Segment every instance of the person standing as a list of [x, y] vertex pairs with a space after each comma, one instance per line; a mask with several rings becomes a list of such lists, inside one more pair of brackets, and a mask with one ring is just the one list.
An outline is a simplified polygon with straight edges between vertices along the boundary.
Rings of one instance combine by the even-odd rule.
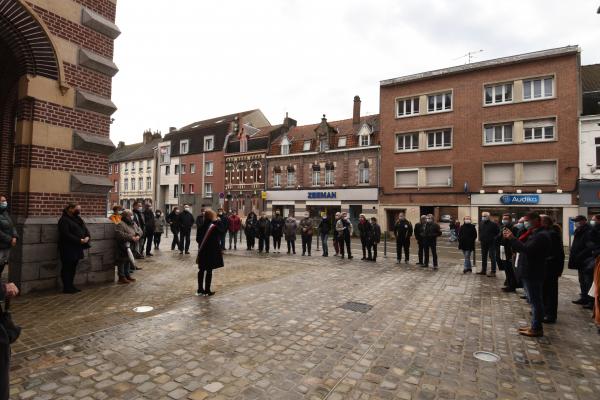
[[118, 280], [118, 284], [128, 284], [135, 281], [135, 279], [131, 277], [130, 272], [134, 269], [131, 263], [128, 252], [140, 238], [140, 236], [136, 232], [132, 218], [133, 214], [131, 211], [127, 210], [122, 215], [121, 222], [115, 226], [115, 238], [117, 250], [116, 255], [117, 270], [119, 279]]
[[517, 268], [522, 269], [522, 277], [523, 283], [527, 290], [529, 301], [531, 305], [532, 318], [530, 327], [523, 327], [519, 329], [519, 334], [528, 337], [539, 337], [543, 336], [543, 328], [542, 323], [544, 315], [543, 304], [543, 296], [542, 298], [544, 276], [547, 265], [547, 259], [551, 251], [550, 247], [552, 244], [549, 236], [546, 230], [542, 229], [540, 215], [534, 212], [530, 212], [525, 217], [525, 227], [527, 230], [518, 240], [509, 229], [503, 230], [503, 236], [510, 241], [512, 248], [519, 253]]
[[419, 222], [415, 224], [414, 229], [414, 235], [417, 242], [418, 248], [418, 261], [417, 265], [423, 266], [424, 258], [424, 242], [423, 244], [424, 236], [423, 238], [424, 233], [424, 229], [426, 222], [426, 215], [421, 215]]
[[[10, 338], [8, 336], [5, 329], [1, 328], [0, 331], [0, 400], [9, 400], [10, 384], [9, 372], [10, 370], [11, 348]], [[19, 293], [19, 290], [14, 283], [0, 283], [0, 301], [5, 303], [4, 309], [0, 308], [0, 313], [4, 313], [6, 310], [6, 305], [10, 298], [16, 297]]]
[[338, 241], [340, 250], [341, 258], [344, 258], [344, 245], [346, 245], [348, 259], [352, 259], [353, 257], [351, 253], [351, 237], [353, 230], [352, 224], [349, 220], [347, 213], [341, 213], [340, 219], [336, 223], [336, 230], [338, 234]]
[[431, 250], [433, 265], [433, 269], [438, 270], [437, 246], [437, 238], [442, 235], [440, 227], [437, 223], [434, 222], [432, 214], [428, 214], [426, 218], [426, 223], [424, 229], [423, 237], [424, 247], [424, 263], [423, 267], [429, 267], [429, 253]]
[[404, 212], [400, 212], [394, 226], [394, 234], [396, 238], [396, 242], [397, 262], [400, 263], [402, 256], [402, 249], [404, 249], [404, 253], [405, 263], [409, 263], [410, 249], [410, 239], [413, 234], [413, 227], [410, 221], [406, 220]]
[[337, 224], [337, 223], [341, 218], [341, 214], [340, 212], [336, 212], [335, 217], [333, 223], [333, 244], [335, 252], [335, 256], [337, 256], [340, 254], [339, 245], [339, 234], [336, 228]]
[[571, 246], [568, 267], [570, 269], [577, 269], [580, 288], [580, 299], [571, 302], [580, 305], [588, 309], [593, 309], [594, 299], [588, 293], [592, 285], [593, 280], [594, 262], [594, 250], [599, 244], [598, 232], [589, 224], [585, 216], [579, 215], [573, 219], [575, 226], [574, 238]]
[[322, 256], [328, 257], [328, 237], [331, 227], [329, 220], [326, 213], [324, 213], [318, 227], [318, 230], [322, 246]]
[[497, 237], [496, 240], [498, 248], [496, 252], [498, 267], [505, 272], [505, 279], [504, 286], [501, 290], [505, 292], [516, 292], [517, 284], [516, 272], [513, 263], [513, 252], [509, 240], [505, 239], [502, 232], [506, 229], [510, 230], [515, 236], [517, 229], [512, 224], [512, 219], [510, 214], [503, 214], [502, 219], [502, 230]]
[[257, 232], [257, 217], [254, 212], [250, 212], [247, 217], [245, 223], [244, 227], [244, 231], [246, 238], [247, 250], [251, 250], [255, 247], [255, 243]]
[[74, 281], [77, 266], [80, 260], [84, 258], [84, 254], [83, 250], [90, 248], [90, 233], [84, 221], [80, 216], [81, 210], [81, 206], [76, 203], [69, 203], [63, 211], [62, 215], [58, 222], [58, 231], [59, 235], [58, 246], [59, 253], [62, 265], [61, 272], [61, 276], [63, 287], [63, 293], [68, 294], [73, 294], [81, 291], [74, 286]]
[[273, 252], [280, 253], [281, 241], [283, 235], [284, 221], [280, 214], [280, 210], [277, 210], [274, 216], [271, 221], [271, 234], [273, 238]]
[[241, 220], [238, 215], [236, 210], [233, 210], [228, 220], [229, 242], [229, 250], [233, 249], [232, 248], [232, 238], [233, 242], [234, 250], [237, 250], [237, 240], [238, 234], [241, 229]]
[[156, 227], [156, 223], [153, 210], [151, 204], [146, 204], [144, 212], [145, 228], [144, 235], [146, 238], [146, 256], [154, 256], [151, 252], [154, 240], [154, 234]]
[[381, 240], [381, 234], [382, 234], [380, 225], [377, 222], [377, 218], [373, 217], [371, 219], [371, 223], [373, 230], [373, 237], [371, 242], [372, 252], [373, 256], [372, 261], [375, 262], [377, 258], [377, 247]]
[[113, 213], [109, 218], [115, 225], [119, 223], [121, 221], [122, 207], [119, 205], [115, 205], [112, 209]]
[[295, 255], [296, 253], [295, 248], [296, 236], [298, 225], [296, 219], [290, 214], [285, 221], [284, 226], [284, 234], [287, 245], [287, 254], [290, 254], [291, 250]]
[[299, 226], [300, 226], [302, 245], [302, 256], [305, 256], [307, 252], [309, 257], [311, 255], [311, 250], [313, 231], [313, 223], [309, 216], [308, 212], [306, 212], [304, 218], [300, 222]]
[[226, 235], [228, 230], [229, 220], [227, 215], [221, 207], [217, 211], [217, 215], [221, 225], [221, 228], [225, 230], [219, 230], [219, 235], [220, 243], [222, 250], [226, 250]]
[[184, 210], [179, 216], [179, 223], [180, 233], [179, 248], [180, 254], [190, 254], [189, 250], [191, 238], [191, 230], [194, 224], [194, 218], [191, 212], [190, 206], [186, 204], [184, 206]]
[[371, 247], [372, 235], [372, 227], [370, 223], [366, 218], [365, 214], [360, 214], [359, 217], [358, 227], [359, 235], [361, 241], [361, 245], [363, 256], [360, 260], [367, 261], [371, 261], [372, 259]]
[[177, 246], [178, 250], [180, 247], [180, 241], [179, 237], [180, 229], [180, 209], [176, 205], [172, 210], [167, 217], [167, 222], [173, 235], [171, 246], [171, 250], [174, 251]]
[[202, 238], [199, 247], [197, 259], [198, 269], [198, 288], [196, 292], [196, 296], [212, 296], [216, 293], [211, 291], [212, 271], [224, 266], [221, 244], [221, 237], [220, 235], [224, 233], [226, 228], [219, 221], [217, 214], [211, 209], [205, 209], [202, 225], [197, 228], [199, 232], [198, 237]]
[[264, 212], [261, 212], [261, 216], [257, 223], [258, 250], [261, 254], [265, 249], [265, 253], [269, 253], [270, 241], [269, 236], [270, 238], [270, 229], [271, 225], [269, 220]]
[[15, 226], [8, 212], [8, 203], [5, 196], [0, 196], [0, 277], [9, 261], [10, 253], [11, 248], [16, 246], [19, 237]]
[[145, 247], [145, 222], [142, 204], [136, 201], [133, 206], [133, 221], [139, 228], [143, 233], [142, 237], [136, 244], [136, 248], [134, 252], [137, 258], [144, 259]]
[[[500, 228], [494, 221], [490, 220], [490, 216], [489, 212], [482, 212], [481, 223], [479, 227], [479, 233], [478, 235], [481, 247], [482, 259], [482, 270], [476, 274], [481, 275], [486, 275], [490, 277], [496, 277], [496, 239], [500, 233]], [[488, 256], [491, 264], [491, 272], [487, 275], [487, 270]]]
[[464, 265], [463, 272], [464, 274], [472, 272], [471, 256], [475, 248], [475, 242], [477, 238], [477, 231], [473, 224], [470, 216], [465, 216], [463, 220], [463, 224], [458, 231], [458, 248], [463, 251], [464, 259]]
[[551, 242], [550, 255], [547, 260], [547, 267], [543, 282], [543, 294], [542, 292], [544, 315], [543, 322], [550, 324], [555, 323], [557, 319], [558, 295], [558, 281], [563, 272], [564, 268], [565, 255], [562, 238], [562, 231], [559, 225], [556, 224], [550, 216], [544, 215], [541, 216], [542, 228], [547, 231]]
[[167, 225], [164, 215], [163, 215], [161, 210], [156, 210], [155, 215], [155, 219], [154, 242], [154, 246], [156, 250], [159, 250], [160, 243], [161, 241], [161, 237], [164, 232], [165, 228]]

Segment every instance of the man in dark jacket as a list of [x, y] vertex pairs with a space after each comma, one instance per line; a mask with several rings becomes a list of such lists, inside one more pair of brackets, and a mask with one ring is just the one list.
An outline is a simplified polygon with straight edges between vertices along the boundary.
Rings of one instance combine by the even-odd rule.
[[201, 227], [202, 227], [204, 223], [204, 219], [205, 209], [201, 207], [199, 215], [196, 217], [195, 224], [197, 229], [196, 232], [196, 242], [200, 245], [203, 239]]
[[144, 258], [145, 248], [145, 242], [146, 236], [145, 223], [144, 212], [142, 204], [136, 201], [133, 206], [133, 221], [140, 229], [144, 233], [140, 240], [136, 244], [134, 254], [137, 258]]
[[185, 250], [185, 254], [190, 254], [189, 251], [191, 236], [191, 230], [194, 224], [194, 218], [190, 210], [190, 206], [186, 204], [184, 206], [184, 210], [179, 216], [180, 237], [179, 246], [180, 254], [183, 254]]
[[226, 250], [226, 245], [225, 247], [226, 239], [226, 235], [228, 230], [229, 224], [229, 220], [228, 216], [221, 207], [217, 210], [217, 214], [219, 221], [219, 226], [220, 228], [218, 232], [219, 236], [219, 241], [222, 250]]
[[475, 248], [475, 242], [477, 238], [477, 231], [475, 227], [472, 223], [472, 220], [470, 216], [464, 216], [463, 223], [458, 230], [457, 234], [458, 238], [458, 248], [463, 251], [464, 261], [463, 274], [472, 273], [472, 266], [471, 259], [472, 253]]
[[534, 212], [530, 212], [525, 218], [525, 223], [526, 233], [517, 239], [510, 230], [504, 230], [503, 233], [504, 238], [509, 239], [513, 250], [519, 253], [518, 257], [517, 268], [522, 269], [522, 280], [527, 292], [532, 311], [532, 319], [530, 327], [524, 327], [519, 329], [519, 334], [530, 337], [538, 337], [543, 336], [543, 328], [542, 323], [544, 315], [543, 306], [543, 284], [544, 276], [547, 265], [547, 259], [550, 254], [551, 241], [547, 231], [542, 229], [540, 215]]
[[544, 274], [543, 289], [544, 323], [555, 323], [557, 318], [558, 296], [558, 281], [564, 270], [565, 253], [562, 238], [562, 232], [561, 227], [554, 223], [553, 219], [547, 215], [542, 215], [542, 227], [547, 231], [551, 241], [550, 254], [547, 260], [547, 266], [545, 276]]
[[428, 267], [429, 261], [429, 251], [431, 250], [432, 255], [433, 259], [433, 269], [438, 270], [437, 246], [437, 238], [442, 235], [441, 230], [439, 225], [433, 221], [433, 214], [428, 214], [426, 218], [426, 223], [424, 229], [423, 237], [424, 247], [424, 263], [423, 267]]
[[491, 271], [488, 276], [493, 277], [495, 276], [497, 267], [496, 262], [496, 242], [497, 238], [500, 233], [500, 228], [495, 222], [490, 219], [490, 214], [487, 212], [483, 212], [480, 225], [479, 226], [479, 233], [478, 235], [481, 246], [482, 258], [482, 270], [476, 274], [483, 275], [487, 274], [487, 268], [488, 256], [491, 263]]
[[179, 250], [180, 244], [179, 234], [180, 232], [180, 224], [179, 219], [180, 215], [180, 211], [179, 207], [174, 207], [168, 215], [166, 219], [170, 227], [172, 234], [173, 232], [173, 237], [171, 245], [171, 251], [175, 250], [176, 246]]
[[18, 236], [16, 228], [8, 212], [8, 204], [7, 200], [4, 196], [0, 196], [0, 277], [9, 260], [10, 253], [10, 249], [17, 244]]
[[580, 298], [572, 303], [578, 304], [590, 309], [593, 308], [594, 299], [588, 295], [590, 289], [593, 281], [594, 257], [593, 258], [594, 250], [599, 244], [597, 234], [588, 222], [586, 216], [580, 215], [573, 219], [575, 226], [574, 238], [571, 246], [568, 267], [570, 269], [577, 269], [580, 287]]
[[318, 226], [318, 230], [320, 239], [322, 244], [322, 256], [327, 257], [328, 255], [328, 236], [331, 228], [331, 224], [327, 216], [327, 214], [323, 214], [322, 218]]
[[151, 253], [153, 242], [154, 233], [156, 226], [154, 214], [151, 204], [146, 204], [145, 209], [143, 214], [145, 225], [144, 235], [146, 238], [146, 256], [153, 256], [153, 254]]
[[371, 219], [371, 224], [373, 228], [373, 237], [371, 243], [372, 250], [373, 256], [372, 261], [375, 262], [377, 257], [377, 247], [381, 240], [381, 228], [379, 224], [378, 225], [377, 220], [374, 216]]
[[271, 221], [271, 234], [273, 238], [273, 252], [280, 253], [281, 241], [283, 234], [283, 228], [285, 222], [281, 216], [279, 210], [277, 210], [274, 216]]
[[81, 291], [74, 286], [74, 280], [76, 273], [76, 268], [79, 261], [84, 258], [84, 254], [83, 250], [90, 248], [90, 233], [83, 220], [80, 216], [81, 210], [80, 205], [70, 202], [64, 210], [62, 215], [58, 222], [58, 231], [59, 235], [58, 246], [62, 266], [61, 273], [61, 277], [63, 285], [63, 293], [72, 294]]
[[371, 245], [372, 235], [372, 227], [370, 223], [366, 218], [365, 214], [360, 214], [359, 219], [358, 227], [362, 250], [363, 256], [361, 260], [371, 261], [372, 259]]
[[[9, 339], [7, 335], [3, 329], [0, 329], [0, 400], [9, 400], [9, 393], [10, 381], [9, 377], [10, 363], [10, 357], [11, 351]], [[16, 296], [19, 294], [19, 290], [14, 283], [0, 283], [0, 302], [4, 302], [8, 299]], [[4, 312], [1, 308], [0, 312]]]
[[418, 246], [418, 261], [417, 265], [422, 266], [424, 261], [424, 245], [423, 241], [424, 229], [426, 222], [426, 216], [422, 215], [420, 218], [420, 222], [416, 223], [414, 227], [414, 233]]
[[269, 220], [264, 212], [262, 212], [257, 223], [258, 250], [261, 254], [264, 248], [265, 253], [269, 253], [270, 241], [269, 236], [270, 238], [271, 225]]
[[251, 211], [248, 215], [245, 221], [244, 228], [244, 232], [246, 237], [247, 251], [253, 249], [255, 245], [255, 240], [257, 233], [257, 217], [255, 213]]
[[405, 263], [409, 263], [410, 239], [413, 233], [413, 228], [411, 222], [406, 219], [404, 212], [400, 212], [394, 226], [394, 234], [396, 238], [396, 244], [397, 262], [400, 263], [402, 256], [402, 249], [404, 249], [404, 253]]
[[510, 241], [504, 237], [502, 232], [507, 229], [511, 231], [516, 237], [516, 229], [512, 223], [512, 218], [510, 214], [503, 214], [502, 219], [502, 230], [496, 238], [497, 245], [498, 247], [496, 251], [497, 262], [501, 270], [505, 271], [505, 286], [501, 289], [505, 292], [515, 292], [517, 287], [516, 271], [513, 265], [513, 253]]

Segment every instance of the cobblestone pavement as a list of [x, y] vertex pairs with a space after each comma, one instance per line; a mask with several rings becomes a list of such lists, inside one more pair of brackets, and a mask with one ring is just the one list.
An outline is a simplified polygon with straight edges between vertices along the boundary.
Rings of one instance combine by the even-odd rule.
[[[87, 290], [75, 296], [51, 295], [27, 296], [14, 303], [15, 318], [26, 326], [22, 343], [13, 358], [11, 390], [13, 399], [400, 399], [600, 399], [600, 338], [587, 312], [569, 303], [578, 286], [572, 276], [562, 279], [558, 324], [545, 327], [546, 337], [532, 340], [518, 335], [516, 328], [528, 322], [529, 308], [517, 295], [500, 292], [502, 279], [463, 274], [453, 251], [443, 253], [439, 272], [382, 259], [377, 264], [320, 257], [318, 251], [307, 257], [272, 254], [265, 256], [239, 251], [226, 257], [226, 267], [214, 273], [217, 295], [208, 299], [189, 296], [195, 288], [195, 271], [191, 257], [167, 252], [144, 263], [144, 270], [136, 272], [139, 282], [126, 286], [108, 285]], [[475, 360], [472, 353], [478, 350], [493, 351], [502, 358], [497, 364]], [[155, 312], [141, 315], [130, 312], [137, 304], [157, 307]], [[349, 301], [367, 304], [373, 308], [355, 311], [340, 307]]]

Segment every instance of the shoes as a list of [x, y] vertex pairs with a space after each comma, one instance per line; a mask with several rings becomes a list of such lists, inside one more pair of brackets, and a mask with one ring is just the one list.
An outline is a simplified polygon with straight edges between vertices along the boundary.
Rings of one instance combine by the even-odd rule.
[[464, 271], [463, 269], [463, 274], [471, 273], [473, 271], [470, 269], [465, 269]]
[[581, 298], [580, 299], [572, 301], [573, 304], [582, 305], [586, 304], [588, 302], [585, 299]]
[[353, 256], [350, 255], [346, 258], [350, 259], [353, 259]]
[[151, 253], [146, 253], [146, 257], [151, 257], [154, 255]]
[[135, 282], [136, 280], [136, 279], [129, 276], [130, 277], [126, 277], [126, 279], [130, 282]]
[[495, 272], [491, 272], [487, 274], [487, 277], [496, 277], [496, 273]]
[[119, 284], [128, 284], [130, 283], [128, 279], [125, 277], [120, 277], [117, 282]]
[[311, 256], [311, 253], [309, 251], [308, 256]]
[[409, 262], [409, 261], [407, 258], [405, 261], [405, 264], [408, 264]]
[[362, 257], [361, 260], [366, 260], [366, 257]]
[[592, 302], [590, 302], [583, 305], [584, 310], [585, 309], [593, 310], [594, 308], [594, 303]]
[[525, 295], [518, 296], [522, 299], [527, 299], [527, 296], [526, 295]]
[[544, 317], [543, 319], [543, 323], [550, 324], [555, 324], [556, 322], [556, 318]]
[[190, 252], [188, 251], [186, 251], [185, 254], [190, 254]]
[[534, 330], [530, 328], [525, 329], [527, 330], [519, 330], [519, 334], [524, 336], [531, 337], [542, 337], [543, 335], [543, 330]]
[[428, 264], [421, 264], [420, 266], [423, 268], [428, 268], [429, 267]]
[[305, 256], [305, 253], [303, 251], [302, 256]]
[[74, 294], [80, 292], [80, 290], [79, 290], [74, 287], [70, 288], [63, 289], [63, 293], [66, 294]]
[[135, 270], [141, 270], [144, 268], [140, 267], [137, 267], [136, 265]]
[[210, 292], [205, 292], [205, 296], [211, 296], [215, 295], [215, 292], [208, 291]]
[[488, 274], [484, 271], [480, 271], [480, 272], [475, 273], [478, 275], [484, 275]]
[[438, 270], [438, 266], [436, 265], [434, 265], [433, 268], [434, 270]]
[[295, 255], [296, 253], [294, 250], [293, 254]]
[[178, 253], [182, 255], [183, 253], [183, 251], [181, 251]]
[[376, 258], [374, 258], [370, 260], [373, 262], [376, 262]]
[[504, 292], [516, 292], [516, 289], [514, 288], [508, 287], [504, 287], [500, 289]]

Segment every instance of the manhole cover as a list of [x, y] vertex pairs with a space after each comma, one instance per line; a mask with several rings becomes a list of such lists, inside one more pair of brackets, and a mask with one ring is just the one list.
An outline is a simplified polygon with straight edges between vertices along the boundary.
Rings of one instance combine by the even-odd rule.
[[500, 361], [500, 356], [494, 353], [483, 351], [477, 351], [473, 353], [474, 357], [480, 360], [488, 362], [496, 362]]
[[366, 313], [367, 312], [373, 308], [373, 306], [365, 303], [355, 302], [346, 302], [346, 303], [340, 306], [340, 308], [356, 312]]
[[144, 313], [152, 311], [155, 308], [151, 306], [139, 306], [134, 308], [133, 307], [133, 311], [137, 313]]

